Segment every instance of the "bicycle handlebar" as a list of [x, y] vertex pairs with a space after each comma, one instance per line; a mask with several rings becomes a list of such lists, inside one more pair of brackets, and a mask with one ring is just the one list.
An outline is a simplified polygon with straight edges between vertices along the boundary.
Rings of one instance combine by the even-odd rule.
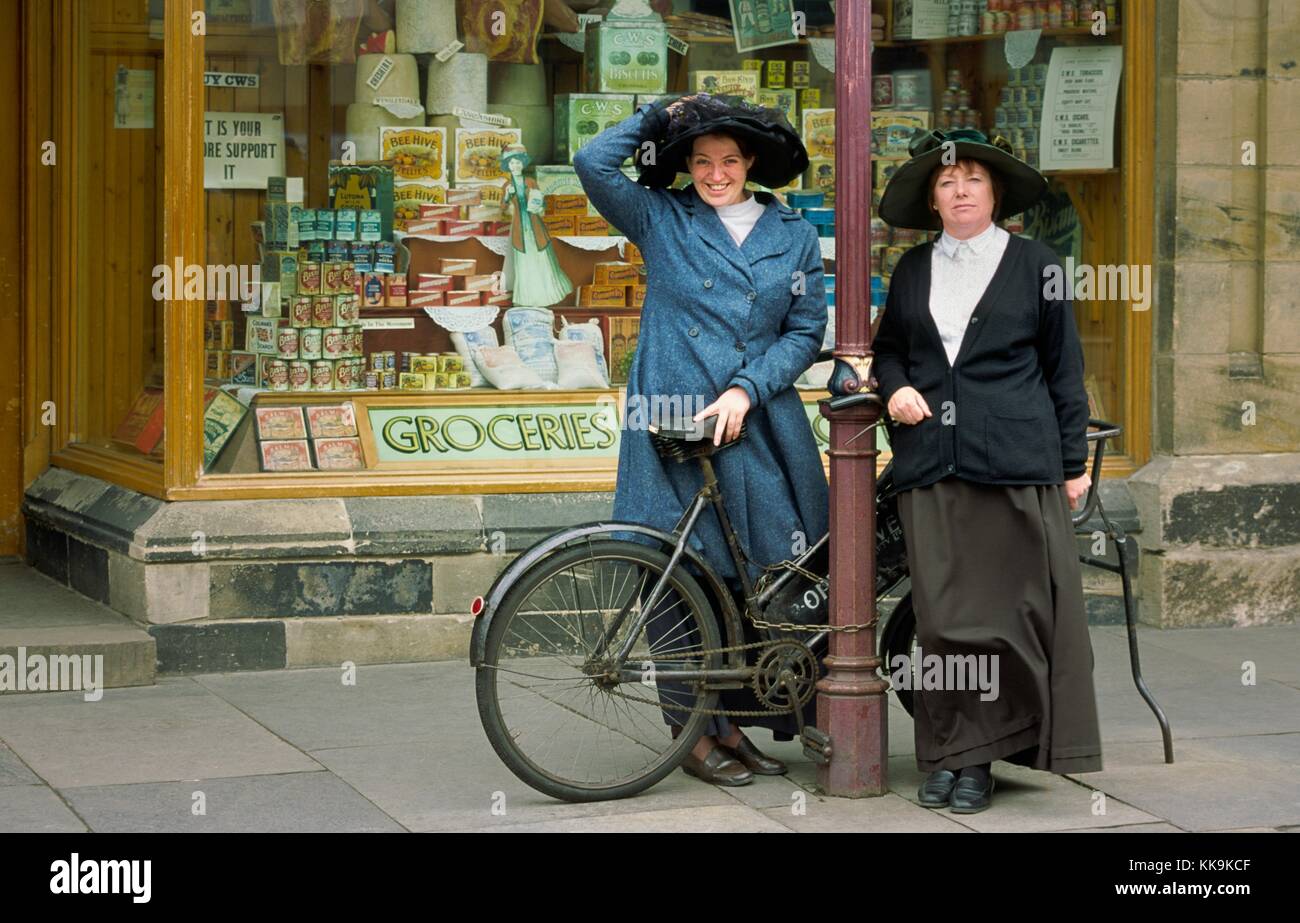
[[1099, 501], [1098, 494], [1101, 467], [1107, 440], [1121, 435], [1123, 431], [1122, 426], [1091, 417], [1087, 424], [1091, 431], [1087, 435], [1087, 441], [1095, 444], [1090, 479], [1091, 483], [1083, 505], [1077, 512], [1071, 512], [1072, 525], [1078, 526], [1091, 517], [1096, 510]]

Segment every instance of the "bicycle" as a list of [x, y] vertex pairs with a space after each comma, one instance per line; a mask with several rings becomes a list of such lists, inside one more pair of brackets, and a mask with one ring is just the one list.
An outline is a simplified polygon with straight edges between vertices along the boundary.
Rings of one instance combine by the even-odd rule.
[[[627, 797], [648, 789], [672, 772], [696, 743], [711, 715], [794, 715], [805, 754], [824, 765], [831, 754], [831, 738], [805, 720], [831, 632], [865, 630], [877, 623], [829, 626], [829, 534], [792, 559], [765, 567], [757, 581], [750, 580], [745, 556], [727, 516], [711, 458], [746, 437], [713, 447], [713, 417], [701, 422], [651, 428], [651, 440], [663, 457], [699, 465], [704, 483], [671, 532], [626, 522], [597, 522], [571, 527], [538, 542], [518, 556], [475, 603], [471, 653], [479, 714], [491, 745], [509, 769], [529, 786], [552, 797], [577, 802]], [[1121, 575], [1135, 682], [1161, 725], [1167, 762], [1173, 761], [1168, 722], [1140, 676], [1128, 564], [1137, 559], [1132, 540], [1105, 516], [1098, 491], [1105, 440], [1120, 435], [1120, 427], [1094, 419], [1092, 485], [1082, 508], [1071, 516], [1076, 528], [1098, 510], [1120, 557], [1117, 565], [1085, 555], [1080, 560]], [[908, 578], [906, 554], [890, 463], [879, 477], [876, 502], [877, 602], [898, 590]], [[710, 506], [716, 513], [743, 589], [743, 614], [723, 580], [688, 540], [699, 517]], [[901, 653], [914, 663], [915, 623], [910, 591], [902, 595], [881, 632], [878, 646], [885, 668]], [[723, 691], [750, 688], [759, 710], [718, 708]], [[879, 399], [873, 392], [824, 399], [833, 410]], [[914, 706], [910, 689], [893, 689], [910, 715]], [[746, 641], [744, 619], [756, 630], [759, 641]]]

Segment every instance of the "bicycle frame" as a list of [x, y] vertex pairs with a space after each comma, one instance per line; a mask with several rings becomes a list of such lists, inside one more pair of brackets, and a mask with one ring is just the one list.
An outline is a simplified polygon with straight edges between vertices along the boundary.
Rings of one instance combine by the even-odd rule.
[[[655, 606], [665, 591], [671, 574], [681, 561], [696, 523], [706, 507], [712, 506], [717, 516], [743, 589], [747, 608], [751, 605], [754, 587], [747, 570], [744, 556], [724, 506], [713, 466], [709, 457], [700, 455], [697, 459], [704, 476], [704, 484], [674, 528], [677, 540], [667, 566], [647, 598], [643, 601], [640, 614], [613, 659], [612, 670], [621, 674], [628, 657]], [[713, 679], [746, 679], [752, 672], [752, 668], [743, 668], [723, 671], [668, 671], [656, 670], [656, 675], [667, 679], [686, 678], [698, 678], [702, 673]], [[597, 650], [598, 655], [603, 651], [605, 641], [617, 631], [626, 616], [630, 600], [614, 620]]]

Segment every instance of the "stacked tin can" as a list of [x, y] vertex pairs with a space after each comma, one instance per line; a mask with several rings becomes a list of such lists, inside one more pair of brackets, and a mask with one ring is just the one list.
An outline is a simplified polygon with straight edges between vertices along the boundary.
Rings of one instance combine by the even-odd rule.
[[389, 350], [369, 353], [362, 383], [365, 390], [396, 390], [398, 382], [398, 360], [396, 352]]
[[268, 386], [272, 390], [308, 391], [352, 390], [362, 387], [364, 367], [363, 350], [363, 332], [360, 322], [359, 296], [353, 289], [353, 274], [350, 265], [304, 262], [300, 268], [296, 293], [287, 298], [289, 326], [280, 328], [277, 334], [277, 359], [287, 364], [283, 377], [274, 362], [269, 366]]
[[1002, 135], [1011, 143], [1015, 156], [1036, 167], [1039, 161], [1040, 132], [1043, 100], [1048, 64], [1032, 64], [1021, 68], [1010, 68], [1007, 84], [1002, 88], [994, 115], [994, 132]]
[[464, 364], [464, 360], [458, 353], [448, 352], [437, 354], [406, 354], [403, 370], [397, 374], [399, 388], [403, 390], [459, 390], [471, 388], [472, 379]]
[[936, 127], [941, 130], [946, 130], [966, 128], [982, 129], [980, 113], [973, 105], [972, 95], [969, 89], [964, 86], [960, 69], [949, 69], [947, 85], [941, 96], [940, 107], [936, 116]]
[[[1088, 27], [1094, 23], [1094, 13], [1104, 11], [1108, 25], [1119, 23], [1119, 0], [987, 0], [980, 13], [979, 32], [983, 34], [999, 33], [1016, 30]], [[968, 34], [951, 32], [952, 6], [960, 5], [954, 2], [950, 7], [950, 34]]]

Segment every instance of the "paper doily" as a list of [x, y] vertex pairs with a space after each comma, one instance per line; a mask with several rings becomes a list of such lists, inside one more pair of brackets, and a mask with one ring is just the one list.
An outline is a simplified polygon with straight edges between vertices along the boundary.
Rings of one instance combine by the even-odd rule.
[[1009, 66], [1013, 68], [1023, 67], [1031, 61], [1035, 55], [1042, 29], [1032, 29], [1030, 30], [1015, 30], [1006, 32], [1004, 38], [1004, 57]]
[[835, 73], [835, 38], [808, 36], [808, 42], [814, 58], [819, 65], [831, 73]]
[[449, 332], [469, 332], [481, 329], [493, 323], [500, 311], [499, 306], [469, 306], [465, 307], [425, 307], [424, 310], [433, 322]]

